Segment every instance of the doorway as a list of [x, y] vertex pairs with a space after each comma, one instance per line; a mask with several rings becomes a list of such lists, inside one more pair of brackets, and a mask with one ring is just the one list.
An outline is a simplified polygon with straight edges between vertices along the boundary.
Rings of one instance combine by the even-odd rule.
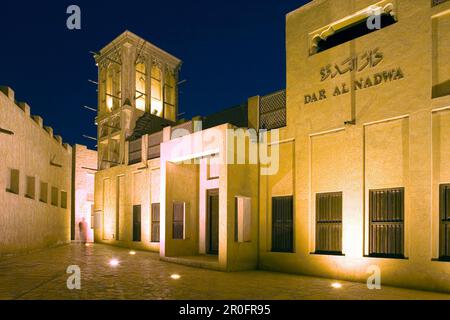
[[207, 208], [207, 244], [206, 248], [207, 250], [207, 254], [216, 255], [219, 253], [219, 189], [209, 190], [207, 194], [208, 205]]

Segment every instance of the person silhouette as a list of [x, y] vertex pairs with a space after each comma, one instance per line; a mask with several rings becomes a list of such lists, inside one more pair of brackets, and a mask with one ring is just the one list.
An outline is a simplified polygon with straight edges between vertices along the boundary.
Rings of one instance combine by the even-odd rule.
[[87, 226], [85, 218], [83, 217], [81, 221], [79, 223], [79, 227], [80, 243], [83, 245], [85, 245], [87, 241]]

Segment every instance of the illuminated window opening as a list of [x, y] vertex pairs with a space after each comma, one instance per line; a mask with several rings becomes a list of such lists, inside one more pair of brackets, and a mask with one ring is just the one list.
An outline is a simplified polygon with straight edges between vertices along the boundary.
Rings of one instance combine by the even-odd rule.
[[155, 115], [161, 117], [163, 116], [162, 87], [162, 75], [160, 67], [153, 64], [151, 72], [151, 108], [150, 112]]
[[175, 75], [170, 72], [168, 72], [166, 76], [164, 88], [164, 118], [172, 121], [176, 121], [176, 91], [175, 93], [176, 80]]
[[147, 77], [146, 72], [146, 67], [144, 63], [140, 63], [136, 64], [136, 92], [135, 94], [136, 108], [140, 110], [145, 112], [146, 110], [146, 103], [147, 99], [146, 88], [146, 82]]
[[107, 69], [106, 82], [106, 111], [110, 112], [115, 109], [120, 107], [121, 93], [121, 75], [120, 66], [116, 66], [112, 65]]

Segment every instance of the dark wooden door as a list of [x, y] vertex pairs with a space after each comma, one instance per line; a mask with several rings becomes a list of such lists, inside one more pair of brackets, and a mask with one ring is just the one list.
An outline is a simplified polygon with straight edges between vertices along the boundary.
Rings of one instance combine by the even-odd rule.
[[207, 251], [208, 254], [218, 254], [219, 250], [219, 190], [212, 190], [208, 192], [208, 206], [207, 229], [207, 240], [208, 244]]
[[136, 205], [134, 206], [133, 207], [133, 241], [136, 242], [140, 242], [141, 240], [141, 205]]

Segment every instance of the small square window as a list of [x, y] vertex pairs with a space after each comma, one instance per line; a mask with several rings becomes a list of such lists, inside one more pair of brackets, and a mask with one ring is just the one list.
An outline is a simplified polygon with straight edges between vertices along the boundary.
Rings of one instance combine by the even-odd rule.
[[6, 189], [6, 191], [14, 194], [19, 194], [19, 189], [20, 175], [19, 170], [13, 169], [11, 169], [10, 172], [10, 179], [9, 188]]
[[48, 201], [48, 183], [42, 182], [41, 180], [40, 185], [40, 195], [39, 200], [44, 203], [47, 203]]
[[52, 187], [51, 190], [51, 205], [56, 206], [58, 206], [58, 194], [59, 196], [58, 188], [56, 187]]
[[27, 176], [26, 181], [26, 192], [25, 197], [29, 198], [30, 199], [35, 199], [35, 183], [36, 185], [35, 177]]
[[61, 191], [61, 208], [66, 209], [67, 209], [67, 192], [63, 191]]

